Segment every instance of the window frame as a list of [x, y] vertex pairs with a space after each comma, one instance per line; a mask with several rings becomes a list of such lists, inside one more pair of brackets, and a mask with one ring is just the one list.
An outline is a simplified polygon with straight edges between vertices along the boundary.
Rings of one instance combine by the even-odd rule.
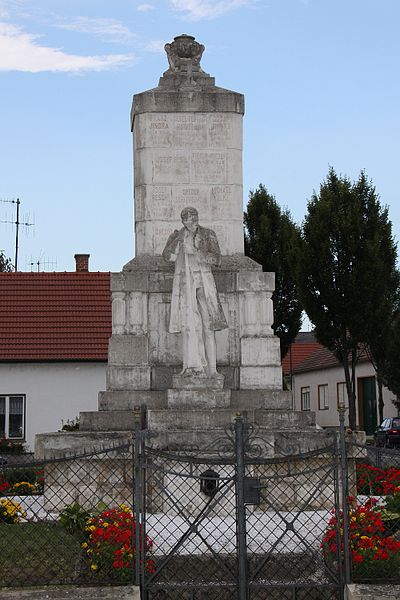
[[[329, 401], [328, 384], [319, 384], [318, 387], [318, 410], [320, 411], [329, 410]], [[322, 406], [321, 403], [321, 388], [324, 388], [325, 391], [323, 401], [324, 399], [324, 402]]]
[[[10, 440], [25, 441], [26, 437], [26, 394], [18, 394], [14, 393], [10, 394], [4, 394], [0, 393], [0, 399], [4, 399], [5, 410], [4, 415], [4, 431], [0, 431], [0, 436]], [[10, 436], [10, 399], [16, 399], [14, 398], [22, 399], [22, 413], [21, 436]]]
[[[300, 390], [301, 410], [304, 411], [310, 411], [311, 409], [311, 390], [310, 386], [302, 386]], [[304, 400], [308, 397], [308, 401]]]

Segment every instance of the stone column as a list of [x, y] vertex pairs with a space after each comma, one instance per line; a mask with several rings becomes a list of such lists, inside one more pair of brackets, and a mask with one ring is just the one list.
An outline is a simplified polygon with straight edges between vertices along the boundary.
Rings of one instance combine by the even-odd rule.
[[195, 206], [199, 212], [204, 227], [212, 228], [217, 235], [222, 255], [243, 254], [242, 121], [244, 110], [244, 98], [241, 94], [215, 86], [214, 79], [202, 70], [199, 63], [204, 46], [196, 42], [192, 36], [182, 35], [166, 46], [170, 67], [160, 79], [159, 87], [134, 95], [131, 116], [134, 145], [134, 185], [136, 257], [143, 255], [160, 255], [170, 234], [180, 227], [180, 211], [187, 206]]

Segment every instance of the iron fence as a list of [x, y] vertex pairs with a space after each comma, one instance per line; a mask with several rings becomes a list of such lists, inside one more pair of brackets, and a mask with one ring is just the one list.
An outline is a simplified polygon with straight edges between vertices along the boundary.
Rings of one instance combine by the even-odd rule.
[[141, 446], [136, 455], [141, 469], [141, 505], [138, 516], [145, 535], [154, 542], [151, 548], [142, 547], [143, 557], [140, 576], [143, 600], [176, 599], [180, 600], [225, 599], [265, 599], [330, 600], [343, 598], [343, 571], [337, 548], [335, 565], [326, 560], [321, 545], [333, 509], [337, 517], [335, 535], [339, 540], [339, 456], [335, 437], [331, 437], [331, 445], [294, 456], [287, 447], [286, 452], [273, 452], [269, 441], [241, 418], [237, 418], [226, 434], [207, 448], [187, 450], [183, 452], [165, 452], [157, 448], [157, 439], [147, 439], [146, 433], [140, 434]]
[[0, 466], [0, 586], [30, 586], [48, 584], [121, 584], [132, 582], [140, 584], [143, 600], [236, 600], [341, 600], [345, 583], [352, 581], [400, 582], [400, 451], [358, 444], [345, 436], [344, 418], [341, 414], [341, 432], [328, 439], [328, 445], [301, 454], [286, 445], [278, 448], [240, 417], [207, 448], [161, 449], [159, 436], [137, 427], [133, 443], [57, 459]]
[[[132, 567], [117, 569], [113, 565], [113, 544], [118, 534], [117, 527], [123, 529], [129, 548], [133, 529], [133, 492], [132, 449], [128, 444], [74, 456], [34, 462], [6, 465], [0, 468], [0, 586], [28, 586], [52, 584], [85, 584], [122, 583], [132, 580]], [[95, 539], [91, 527], [103, 530], [105, 535]], [[115, 509], [115, 514], [106, 514], [111, 507]], [[111, 534], [107, 541], [106, 534], [108, 525]]]

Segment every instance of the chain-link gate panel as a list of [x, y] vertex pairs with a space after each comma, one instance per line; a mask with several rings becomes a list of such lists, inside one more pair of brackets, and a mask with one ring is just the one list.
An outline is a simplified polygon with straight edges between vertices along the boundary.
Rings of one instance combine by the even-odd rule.
[[[266, 446], [247, 424], [238, 418], [224, 436], [207, 449], [188, 449], [184, 452], [163, 451], [145, 444], [145, 432], [140, 433], [142, 441], [137, 463], [137, 476], [141, 482], [137, 487], [137, 518], [140, 523], [143, 558], [141, 562], [142, 600], [265, 600], [339, 600], [343, 595], [342, 561], [326, 562], [322, 543], [330, 520], [339, 511], [338, 474], [338, 456], [334, 445], [302, 455], [267, 458]], [[338, 549], [340, 532], [338, 524], [335, 530]]]

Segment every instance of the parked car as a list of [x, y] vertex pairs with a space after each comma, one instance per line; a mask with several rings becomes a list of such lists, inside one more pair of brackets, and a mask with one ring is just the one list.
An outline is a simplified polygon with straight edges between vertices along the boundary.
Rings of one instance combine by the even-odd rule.
[[390, 417], [385, 419], [375, 432], [374, 437], [376, 446], [387, 447], [393, 447], [400, 446], [400, 417]]

